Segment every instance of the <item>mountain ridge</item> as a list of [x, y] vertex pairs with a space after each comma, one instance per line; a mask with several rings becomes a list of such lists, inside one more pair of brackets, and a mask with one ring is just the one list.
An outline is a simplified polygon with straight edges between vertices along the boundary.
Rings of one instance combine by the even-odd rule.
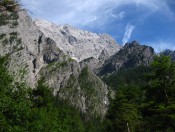
[[148, 66], [153, 60], [155, 53], [153, 48], [149, 46], [141, 45], [140, 44], [140, 43], [136, 41], [132, 41], [131, 43], [127, 43], [121, 48], [119, 52], [118, 52], [114, 55], [105, 61], [105, 62], [102, 67], [98, 69], [98, 73], [99, 75], [110, 74], [114, 72], [116, 72], [120, 70], [129, 69], [133, 68], [137, 66], [142, 65]]
[[106, 34], [98, 34], [87, 31], [80, 30], [69, 25], [63, 25], [65, 26], [58, 25], [48, 22], [44, 20], [35, 20], [34, 22], [37, 27], [47, 36], [51, 38], [55, 41], [56, 41], [57, 45], [64, 53], [68, 55], [72, 58], [79, 62], [83, 60], [88, 58], [93, 57], [97, 59], [99, 58], [99, 56], [103, 50], [106, 50], [109, 56], [105, 56], [105, 57], [109, 57], [117, 52], [118, 52], [121, 47], [121, 46], [118, 45], [113, 38]]

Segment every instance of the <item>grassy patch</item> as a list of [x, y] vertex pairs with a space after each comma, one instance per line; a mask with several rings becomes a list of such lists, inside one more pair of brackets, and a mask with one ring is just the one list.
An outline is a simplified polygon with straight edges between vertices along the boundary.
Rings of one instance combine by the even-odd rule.
[[24, 78], [27, 73], [27, 69], [25, 68], [23, 68], [19, 70], [19, 74], [21, 75], [21, 79], [25, 79]]
[[63, 67], [67, 66], [67, 61], [62, 61], [64, 62], [53, 62], [48, 64], [47, 67], [49, 69], [56, 68]]

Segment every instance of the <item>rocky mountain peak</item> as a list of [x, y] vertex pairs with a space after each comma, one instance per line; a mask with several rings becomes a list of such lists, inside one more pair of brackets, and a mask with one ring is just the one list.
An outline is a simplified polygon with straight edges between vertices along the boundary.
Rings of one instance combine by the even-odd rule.
[[98, 34], [87, 31], [80, 30], [71, 26], [67, 25], [62, 26], [47, 22], [48, 21], [40, 20], [35, 20], [35, 24], [42, 33], [46, 36], [54, 40], [59, 48], [66, 54], [70, 56], [72, 58], [79, 62], [85, 59], [92, 57], [98, 59], [101, 54], [102, 50], [106, 50], [109, 56], [108, 57], [108, 58], [118, 52], [121, 47], [121, 46], [117, 44], [113, 38], [108, 35], [104, 34]]
[[173, 59], [171, 60], [175, 62], [175, 49], [174, 51], [169, 49], [167, 49], [163, 51], [162, 54], [166, 56], [169, 56]]
[[128, 69], [133, 68], [140, 65], [145, 65], [145, 66], [149, 65], [152, 61], [155, 53], [153, 48], [149, 46], [141, 45], [136, 41], [134, 41], [130, 43], [127, 43], [124, 47], [120, 49], [121, 50], [107, 60], [105, 62], [103, 66], [99, 71], [101, 71], [98, 73], [102, 75], [105, 74], [119, 71], [120, 70]]
[[135, 47], [140, 45], [141, 44], [137, 41], [135, 40], [130, 43], [127, 43], [123, 46], [126, 47]]

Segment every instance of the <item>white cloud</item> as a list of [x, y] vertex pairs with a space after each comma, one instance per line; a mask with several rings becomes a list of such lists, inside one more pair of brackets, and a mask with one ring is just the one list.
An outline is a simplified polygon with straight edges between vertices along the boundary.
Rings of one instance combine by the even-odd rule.
[[108, 10], [106, 11], [107, 13], [108, 14], [112, 17], [119, 20], [123, 19], [125, 15], [125, 11], [122, 11], [118, 13], [113, 13], [112, 10]]
[[133, 31], [134, 29], [136, 27], [130, 24], [127, 24], [125, 29], [125, 33], [123, 38], [122, 41], [123, 45], [128, 42], [128, 41], [130, 38]]
[[164, 40], [158, 40], [160, 41], [152, 42], [147, 42], [146, 45], [149, 45], [153, 47], [156, 53], [162, 52], [162, 51], [166, 49], [175, 50], [174, 44], [174, 40], [170, 41], [164, 41], [166, 40], [162, 41]]
[[[30, 11], [34, 13], [33, 16], [42, 18], [55, 22], [59, 24], [63, 24], [67, 23], [76, 26], [87, 25], [93, 21], [96, 23], [104, 23], [108, 21], [109, 21], [109, 19], [105, 12], [109, 9], [111, 13], [107, 14], [114, 18], [121, 19], [125, 16], [126, 12], [120, 10], [122, 6], [132, 4], [137, 6], [137, 8], [141, 8], [143, 6], [148, 8], [147, 12], [155, 11], [164, 9], [164, 13], [166, 11], [172, 14], [171, 10], [168, 7], [165, 1], [155, 0], [56, 0], [58, 1], [52, 0], [20, 0], [23, 4], [25, 8], [29, 9]], [[114, 15], [114, 11], [118, 11], [118, 13]]]

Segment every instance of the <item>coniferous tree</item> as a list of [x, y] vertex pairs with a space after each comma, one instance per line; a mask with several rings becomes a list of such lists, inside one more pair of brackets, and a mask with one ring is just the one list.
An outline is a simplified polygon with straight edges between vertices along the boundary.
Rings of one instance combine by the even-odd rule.
[[171, 62], [171, 57], [161, 55], [156, 57], [153, 63], [152, 62], [153, 73], [148, 76], [148, 80], [149, 82], [147, 87], [146, 88], [146, 99], [144, 104], [143, 105], [142, 110], [145, 121], [144, 127], [149, 130], [170, 131], [175, 131], [175, 82], [175, 63]]

